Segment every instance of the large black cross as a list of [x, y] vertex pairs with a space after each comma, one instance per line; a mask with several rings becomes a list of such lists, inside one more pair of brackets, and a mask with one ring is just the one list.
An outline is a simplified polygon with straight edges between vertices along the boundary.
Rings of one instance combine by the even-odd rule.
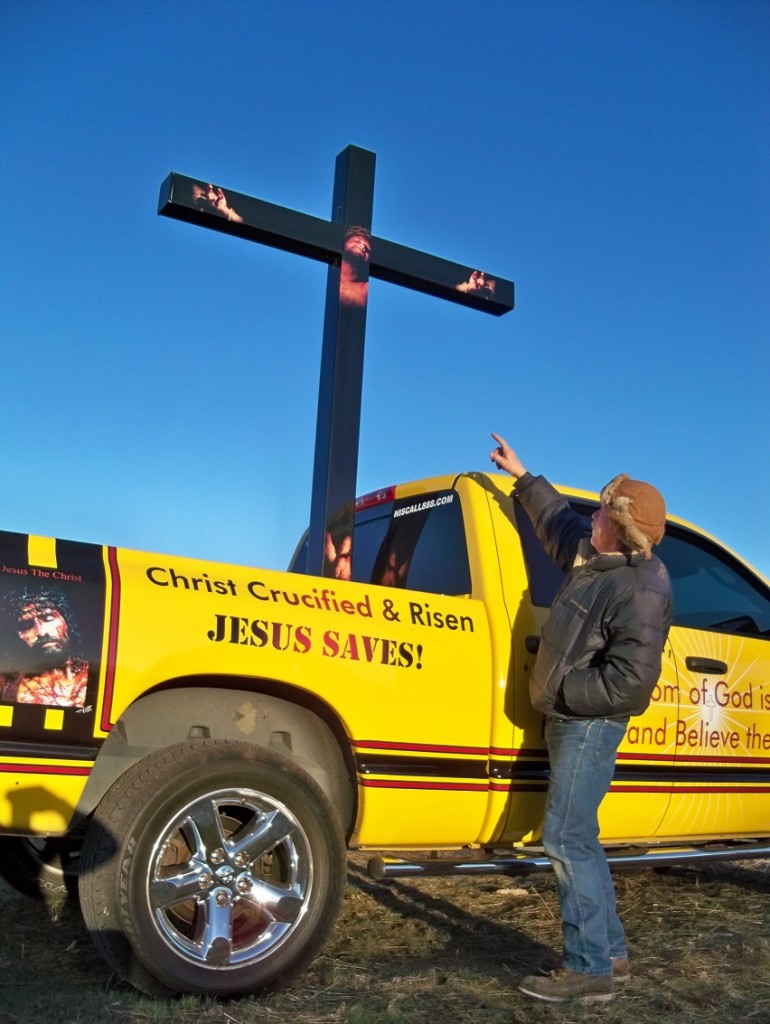
[[328, 221], [221, 188], [210, 183], [171, 173], [161, 186], [158, 213], [329, 263], [327, 287], [306, 572], [344, 578], [349, 574], [356, 488], [366, 315], [369, 275], [499, 316], [514, 308], [514, 287], [510, 281], [371, 235], [375, 154], [350, 145], [336, 157], [332, 215]]

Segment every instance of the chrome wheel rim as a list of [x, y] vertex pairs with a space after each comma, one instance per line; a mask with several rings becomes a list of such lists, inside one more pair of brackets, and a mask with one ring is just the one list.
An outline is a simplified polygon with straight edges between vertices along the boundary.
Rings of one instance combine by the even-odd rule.
[[223, 969], [239, 967], [272, 955], [283, 945], [305, 915], [313, 883], [311, 843], [298, 819], [285, 805], [266, 794], [245, 788], [221, 790], [193, 799], [166, 823], [150, 858], [147, 885], [148, 904], [159, 933], [175, 953], [199, 965]]

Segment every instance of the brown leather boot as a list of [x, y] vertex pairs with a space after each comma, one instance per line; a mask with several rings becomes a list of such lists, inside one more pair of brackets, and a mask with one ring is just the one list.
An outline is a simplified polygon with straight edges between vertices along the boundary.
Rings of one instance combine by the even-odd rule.
[[[616, 985], [628, 982], [631, 978], [631, 974], [629, 960], [627, 957], [613, 957], [611, 960], [613, 978]], [[540, 973], [546, 976], [563, 968], [563, 963], [562, 958], [557, 958], [548, 965], [540, 968]]]
[[613, 974], [592, 975], [573, 972], [563, 968], [546, 976], [529, 976], [524, 978], [518, 986], [520, 991], [530, 997], [552, 1002], [578, 1001], [582, 1003], [607, 1002], [613, 1000], [615, 992]]

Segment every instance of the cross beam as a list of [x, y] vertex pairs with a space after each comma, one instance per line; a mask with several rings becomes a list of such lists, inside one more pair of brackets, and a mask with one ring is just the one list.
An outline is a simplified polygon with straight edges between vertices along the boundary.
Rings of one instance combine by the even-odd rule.
[[369, 276], [500, 316], [514, 308], [513, 283], [468, 266], [447, 260], [371, 235], [375, 154], [350, 145], [338, 155], [335, 170], [332, 216], [328, 221], [172, 172], [161, 185], [158, 210], [160, 214], [328, 263], [327, 287], [308, 551], [306, 571], [341, 578], [349, 577], [358, 454], [365, 327]]

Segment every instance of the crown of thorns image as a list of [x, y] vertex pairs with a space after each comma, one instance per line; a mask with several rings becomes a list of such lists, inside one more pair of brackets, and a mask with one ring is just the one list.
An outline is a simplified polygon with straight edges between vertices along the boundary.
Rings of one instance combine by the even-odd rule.
[[10, 668], [19, 669], [19, 651], [45, 648], [45, 644], [32, 637], [25, 637], [34, 629], [36, 621], [58, 619], [61, 623], [58, 632], [59, 642], [50, 644], [52, 654], [74, 660], [83, 658], [81, 635], [75, 611], [68, 595], [60, 588], [53, 586], [36, 587], [33, 583], [9, 590], [0, 600], [0, 672]]

